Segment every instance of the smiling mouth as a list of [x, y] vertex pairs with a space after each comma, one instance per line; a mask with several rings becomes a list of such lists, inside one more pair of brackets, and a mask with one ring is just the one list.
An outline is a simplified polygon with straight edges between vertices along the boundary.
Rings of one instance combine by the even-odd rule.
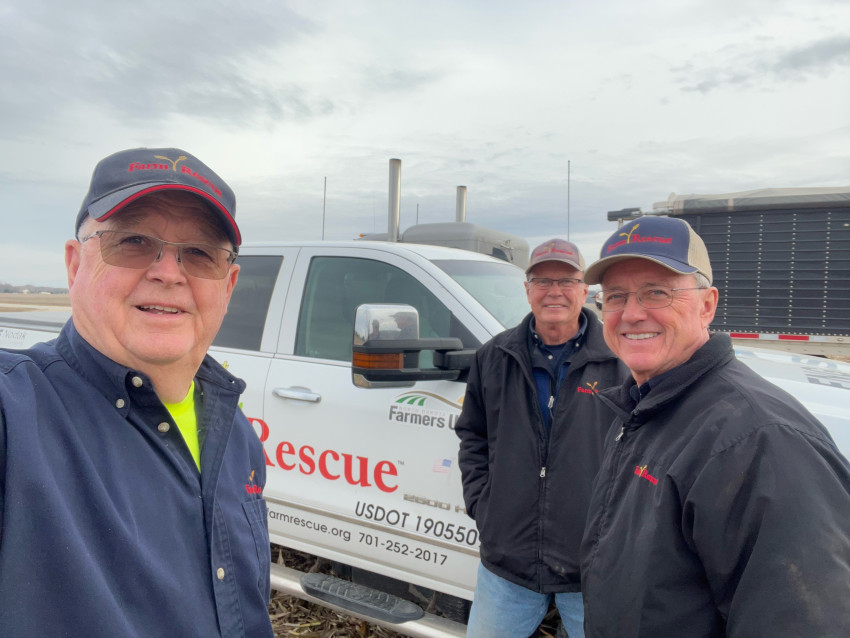
[[178, 314], [182, 311], [177, 308], [157, 305], [148, 305], [144, 306], [137, 306], [137, 308], [144, 312], [151, 312], [159, 314]]
[[657, 336], [661, 333], [656, 333], [624, 333], [622, 336], [627, 339], [632, 340], [643, 340], [652, 338]]

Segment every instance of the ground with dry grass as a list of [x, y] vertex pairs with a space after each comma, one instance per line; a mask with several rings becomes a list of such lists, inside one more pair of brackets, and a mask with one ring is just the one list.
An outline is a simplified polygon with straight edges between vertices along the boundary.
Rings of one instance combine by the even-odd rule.
[[[269, 611], [276, 638], [403, 638], [404, 635], [299, 599], [276, 592], [272, 592], [272, 599], [269, 607]], [[331, 562], [308, 554], [272, 544], [272, 561], [305, 572], [330, 573]], [[558, 629], [559, 621], [556, 609], [552, 607], [535, 635], [538, 638], [556, 638]]]
[[[288, 638], [292, 637], [309, 638], [395, 638], [403, 635], [372, 624], [353, 617], [340, 614], [330, 609], [273, 591], [269, 611], [276, 638]], [[330, 563], [305, 553], [292, 550], [272, 544], [272, 561], [305, 572], [328, 572]]]

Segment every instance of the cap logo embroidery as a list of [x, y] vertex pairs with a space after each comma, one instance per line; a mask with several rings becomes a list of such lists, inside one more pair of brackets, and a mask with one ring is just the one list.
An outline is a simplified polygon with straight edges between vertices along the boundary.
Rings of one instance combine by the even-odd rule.
[[[158, 159], [165, 160], [168, 164], [149, 163], [145, 164], [138, 162], [132, 162], [128, 168], [128, 172], [148, 170], [170, 170], [174, 172], [178, 172], [178, 164], [182, 161], [188, 159], [183, 154], [174, 160], [166, 156], [156, 155], [154, 157]], [[197, 179], [214, 191], [217, 196], [222, 197], [222, 192], [213, 182], [186, 166], [180, 166], [180, 172], [191, 176]]]
[[182, 155], [175, 160], [171, 160], [171, 159], [165, 156], [155, 155], [155, 158], [159, 159], [163, 159], [171, 163], [173, 172], [177, 172], [177, 164], [181, 161], [187, 159], [186, 156]]
[[577, 387], [577, 390], [579, 393], [592, 394], [598, 393], [597, 387], [598, 381], [591, 382], [586, 382], [585, 385], [589, 387], [586, 388], [582, 387]]
[[658, 479], [648, 473], [647, 469], [647, 465], [641, 466], [635, 466], [634, 474], [638, 476], [647, 480], [654, 485], [657, 485]]
[[672, 237], [648, 236], [642, 236], [636, 233], [633, 235], [634, 232], [641, 224], [635, 224], [628, 232], [619, 233], [618, 236], [624, 236], [626, 239], [607, 246], [605, 251], [610, 252], [622, 246], [634, 243], [657, 243], [670, 244], [672, 241]]
[[541, 247], [534, 253], [534, 257], [540, 257], [544, 255], [551, 254], [559, 254], [571, 256], [575, 256], [575, 253], [571, 251], [555, 247], [554, 243]]

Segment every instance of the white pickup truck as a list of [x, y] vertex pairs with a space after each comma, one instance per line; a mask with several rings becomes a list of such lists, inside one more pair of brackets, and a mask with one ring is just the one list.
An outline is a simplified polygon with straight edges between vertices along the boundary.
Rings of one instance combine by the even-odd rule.
[[[322, 574], [303, 574], [285, 566], [272, 565], [272, 587], [356, 615], [411, 636], [464, 636], [465, 615], [474, 590], [479, 534], [464, 508], [457, 458], [458, 440], [452, 429], [461, 409], [470, 352], [507, 327], [515, 325], [528, 311], [521, 268], [478, 253], [434, 246], [363, 241], [315, 242], [245, 244], [238, 259], [242, 269], [227, 316], [210, 354], [248, 383], [242, 406], [265, 448], [268, 477], [265, 491], [272, 542], [335, 561], [355, 583]], [[850, 365], [826, 359], [739, 347], [739, 358], [802, 401], [828, 428], [846, 455], [850, 448]], [[0, 348], [19, 348], [53, 337], [68, 313], [0, 313]], [[408, 333], [396, 313], [416, 311], [419, 333]], [[424, 345], [418, 364], [410, 358]]]

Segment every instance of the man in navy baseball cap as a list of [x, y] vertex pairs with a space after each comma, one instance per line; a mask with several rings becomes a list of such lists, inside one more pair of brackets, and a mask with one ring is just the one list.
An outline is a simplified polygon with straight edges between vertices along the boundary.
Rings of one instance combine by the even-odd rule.
[[[245, 385], [207, 353], [227, 311], [241, 265], [234, 262], [241, 235], [235, 222], [234, 193], [215, 172], [185, 150], [167, 148], [124, 150], [99, 162], [76, 220], [76, 237], [65, 242], [65, 257], [72, 316], [55, 340], [14, 352], [0, 351], [0, 629], [4, 638], [56, 635], [108, 638], [131, 635], [271, 638], [273, 633], [267, 609], [270, 591], [269, 544], [263, 495], [267, 471], [262, 444], [239, 406]], [[43, 549], [61, 545], [63, 557], [48, 556]]]
[[593, 398], [610, 409], [614, 419], [603, 443], [603, 458], [592, 489], [581, 548], [581, 588], [584, 595], [585, 627], [588, 636], [846, 636], [850, 618], [846, 597], [850, 560], [850, 465], [837, 449], [825, 427], [793, 397], [754, 373], [744, 362], [737, 359], [728, 334], [709, 331], [720, 293], [711, 283], [712, 271], [705, 243], [684, 219], [645, 215], [626, 224], [604, 242], [598, 260], [585, 271], [585, 281], [602, 284], [601, 301], [604, 340], [632, 374], [622, 386], [601, 389]]
[[631, 221], [616, 232], [604, 243], [600, 252], [600, 258], [587, 269], [584, 276], [585, 282], [589, 284], [601, 283], [605, 271], [615, 263], [629, 259], [637, 258], [651, 261], [680, 274], [690, 274], [699, 273], [705, 277], [709, 285], [712, 281], [712, 272], [709, 257], [704, 242], [688, 223], [680, 219], [668, 217], [653, 217], [647, 216]]

